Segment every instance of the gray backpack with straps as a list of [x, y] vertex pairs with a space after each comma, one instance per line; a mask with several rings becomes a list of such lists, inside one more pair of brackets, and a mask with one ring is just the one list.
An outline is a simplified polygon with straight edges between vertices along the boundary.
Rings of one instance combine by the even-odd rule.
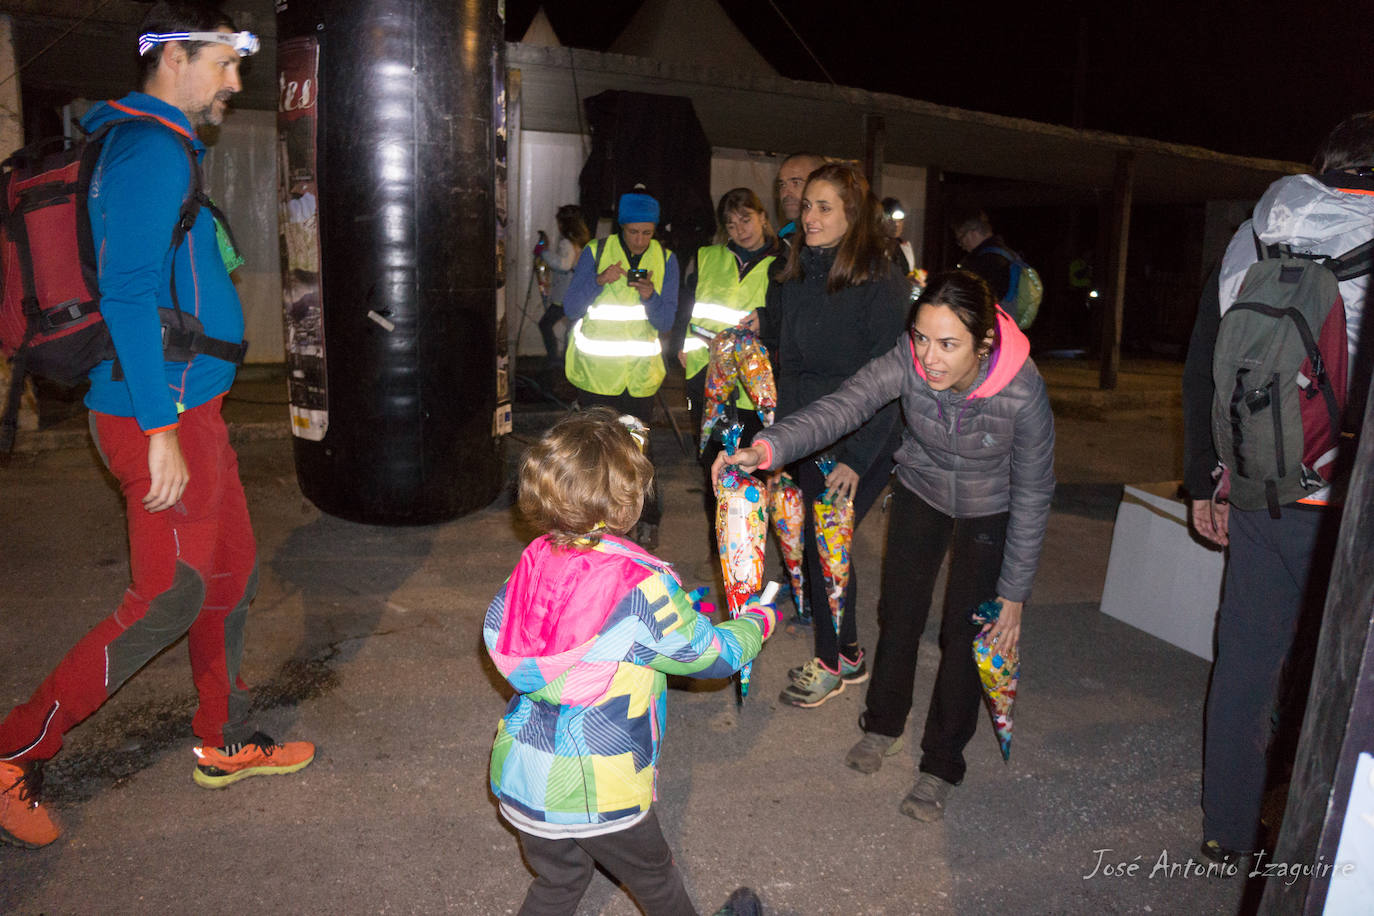
[[1246, 271], [1235, 302], [1222, 316], [1213, 358], [1212, 434], [1223, 473], [1229, 481], [1229, 494], [1224, 483], [1219, 493], [1242, 510], [1268, 509], [1272, 517], [1279, 517], [1281, 507], [1316, 493], [1330, 483], [1341, 444], [1341, 427], [1346, 398], [1348, 356], [1345, 311], [1338, 283], [1371, 271], [1374, 242], [1368, 242], [1336, 258], [1296, 253], [1284, 245], [1266, 246], [1255, 237], [1259, 260]]

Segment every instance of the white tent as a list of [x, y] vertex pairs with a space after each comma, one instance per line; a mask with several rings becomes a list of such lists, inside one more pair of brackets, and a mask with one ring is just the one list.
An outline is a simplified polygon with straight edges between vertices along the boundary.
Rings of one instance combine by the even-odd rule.
[[778, 75], [776, 71], [740, 32], [715, 0], [647, 0], [630, 19], [621, 33], [607, 50], [611, 53], [650, 58], [662, 62], [688, 64], [726, 71]]
[[[555, 212], [561, 204], [579, 202], [579, 175], [590, 149], [590, 137], [575, 133], [523, 129], [519, 118], [511, 116], [511, 176], [516, 182], [510, 189], [512, 219], [508, 227], [506, 303], [512, 354], [540, 355], [544, 348], [536, 326], [544, 306], [532, 277], [532, 251], [540, 229], [556, 242]], [[714, 81], [777, 79], [777, 71], [758, 53], [714, 0], [646, 0], [606, 53], [650, 59], [660, 63], [691, 67]], [[780, 159], [797, 150], [766, 151], [713, 146], [710, 194], [713, 202], [734, 187], [749, 187], [757, 193], [771, 213], [775, 205], [773, 186]], [[900, 198], [908, 213], [904, 236], [920, 252], [924, 211], [926, 170], [920, 167], [888, 164], [882, 169], [882, 193]], [[573, 51], [565, 49], [571, 76], [555, 104], [570, 111], [572, 123], [582, 124], [581, 100], [602, 90], [578, 83]], [[823, 155], [837, 153], [825, 136], [807, 140], [805, 146]], [[630, 81], [616, 88], [648, 92], [658, 91], [652, 84]], [[678, 252], [685, 265], [695, 252]], [[543, 15], [541, 9], [527, 34], [532, 33]], [[518, 107], [520, 102], [513, 92], [510, 101]], [[519, 65], [508, 60], [508, 67], [518, 71]]]
[[563, 46], [551, 24], [542, 6], [537, 10], [529, 26], [521, 39], [522, 44], [557, 48]]

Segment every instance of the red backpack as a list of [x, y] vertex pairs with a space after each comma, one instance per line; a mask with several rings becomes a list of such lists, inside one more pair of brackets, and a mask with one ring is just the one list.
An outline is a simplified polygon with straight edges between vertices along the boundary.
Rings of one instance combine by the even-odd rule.
[[[20, 149], [0, 164], [0, 319], [0, 352], [10, 359], [12, 368], [9, 390], [0, 419], [0, 455], [11, 452], [17, 427], [18, 408], [25, 380], [30, 375], [71, 387], [81, 381], [98, 362], [115, 357], [109, 332], [101, 316], [96, 255], [89, 222], [87, 193], [107, 132], [118, 125], [137, 121], [160, 124], [155, 118], [136, 115], [108, 122], [82, 141], [56, 137]], [[206, 337], [198, 320], [181, 311], [177, 300], [174, 256], [171, 292], [174, 309], [161, 309], [165, 358], [185, 361], [198, 352], [241, 364], [247, 344]], [[199, 162], [190, 140], [178, 132], [190, 161], [192, 178], [176, 224], [170, 230], [171, 250], [179, 246], [205, 205], [228, 231], [227, 222], [205, 194]]]

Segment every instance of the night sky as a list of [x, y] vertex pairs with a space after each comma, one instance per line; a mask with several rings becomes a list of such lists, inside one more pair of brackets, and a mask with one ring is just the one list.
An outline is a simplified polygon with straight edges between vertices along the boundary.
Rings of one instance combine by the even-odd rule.
[[[958, 107], [1061, 124], [1073, 123], [1074, 75], [1081, 30], [1087, 51], [1083, 120], [1085, 127], [1206, 147], [1228, 153], [1305, 162], [1330, 128], [1349, 113], [1374, 109], [1374, 3], [1362, 0], [1341, 3], [1216, 0], [1130, 0], [1108, 3], [955, 3], [774, 0], [837, 83]], [[769, 0], [718, 0], [740, 31], [784, 77], [820, 81], [826, 79], [778, 16]], [[544, 9], [563, 43], [603, 51], [643, 2], [639, 0], [548, 0]], [[518, 41], [539, 6], [538, 0], [507, 0], [507, 38]]]

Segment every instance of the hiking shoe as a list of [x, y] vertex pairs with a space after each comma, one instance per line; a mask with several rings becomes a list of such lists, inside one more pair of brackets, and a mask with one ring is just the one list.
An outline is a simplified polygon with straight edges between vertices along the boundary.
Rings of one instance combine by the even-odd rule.
[[225, 755], [220, 749], [202, 746], [192, 749], [199, 761], [192, 776], [196, 784], [206, 788], [223, 788], [245, 778], [262, 775], [278, 775], [296, 772], [313, 761], [315, 748], [312, 743], [303, 741], [280, 744], [258, 731], [243, 744], [240, 750], [232, 755]]
[[755, 892], [747, 887], [736, 888], [722, 906], [712, 916], [762, 916], [763, 912], [761, 901]]
[[0, 761], [0, 841], [27, 848], [39, 848], [50, 844], [61, 835], [61, 829], [51, 812], [40, 803], [41, 771], [34, 769], [27, 770], [16, 764]]
[[794, 613], [786, 622], [784, 626], [785, 631], [788, 635], [796, 637], [804, 636], [809, 639], [813, 639], [814, 629], [814, 618], [809, 614]]
[[911, 790], [903, 800], [900, 806], [900, 812], [921, 822], [935, 822], [943, 819], [945, 802], [954, 785], [928, 772], [922, 772]]
[[845, 686], [839, 674], [826, 668], [819, 658], [814, 658], [804, 666], [800, 675], [780, 693], [779, 700], [785, 704], [805, 708], [812, 708], [820, 705], [843, 691]]
[[881, 767], [883, 758], [894, 755], [900, 751], [903, 740], [901, 736], [892, 737], [874, 732], [866, 732], [863, 736], [847, 753], [845, 763], [848, 767], [862, 773], [869, 774], [876, 773]]
[[1217, 840], [1207, 840], [1200, 846], [1200, 854], [1214, 864], [1234, 866], [1251, 853], [1244, 851], [1222, 846]]
[[631, 539], [646, 551], [651, 553], [657, 550], [659, 542], [659, 525], [650, 523], [639, 522], [632, 531]]
[[[864, 658], [864, 650], [860, 649], [858, 659], [852, 662], [841, 653], [839, 656], [841, 680], [847, 685], [862, 683], [868, 679], [869, 675]], [[806, 666], [796, 666], [788, 670], [788, 677], [794, 684], [800, 678]]]

